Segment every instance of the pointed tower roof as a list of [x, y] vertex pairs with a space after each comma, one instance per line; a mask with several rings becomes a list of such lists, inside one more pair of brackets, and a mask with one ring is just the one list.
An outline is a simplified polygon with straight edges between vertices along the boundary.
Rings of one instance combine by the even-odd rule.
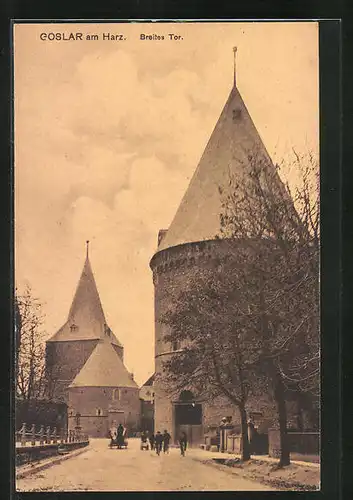
[[122, 347], [120, 343], [107, 325], [104, 313], [95, 281], [88, 254], [88, 240], [87, 243], [87, 250], [85, 263], [80, 277], [69, 313], [67, 321], [49, 341], [59, 341], [80, 340], [99, 339], [109, 337], [112, 343]]
[[139, 388], [133, 379], [131, 374], [127, 370], [119, 356], [109, 341], [101, 339], [84, 365], [69, 387], [122, 387]]
[[102, 306], [97, 288], [91, 266], [88, 255], [87, 255], [81, 275], [80, 279], [78, 283], [72, 304], [69, 313], [68, 319], [75, 323], [78, 323], [82, 321], [87, 322], [93, 322], [104, 325], [106, 322]]
[[235, 61], [236, 47], [234, 53], [234, 85], [208, 142], [186, 192], [168, 230], [159, 241], [158, 251], [184, 243], [214, 239], [220, 232], [221, 197], [218, 188], [228, 189], [230, 176], [240, 179], [246, 175], [247, 160], [249, 152], [255, 153], [266, 160], [267, 164], [272, 165], [272, 162], [254, 124], [236, 85]]

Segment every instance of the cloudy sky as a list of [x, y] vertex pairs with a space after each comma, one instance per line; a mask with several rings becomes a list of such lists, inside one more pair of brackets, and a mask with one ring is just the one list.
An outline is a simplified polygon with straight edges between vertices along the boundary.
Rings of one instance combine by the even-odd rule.
[[[85, 257], [85, 240], [90, 239], [90, 258], [108, 323], [125, 347], [125, 361], [129, 370], [133, 370], [138, 383], [143, 383], [154, 370], [154, 306], [152, 277], [149, 262], [156, 248], [158, 230], [169, 226], [233, 84], [233, 46], [237, 45], [237, 85], [270, 155], [280, 160], [294, 146], [299, 150], [318, 149], [319, 104], [318, 99], [318, 29], [316, 23], [273, 23], [135, 24], [45, 24], [15, 26], [15, 282], [20, 289], [28, 282], [44, 304], [45, 326], [49, 338], [65, 322]], [[83, 33], [82, 41], [57, 41], [41, 40], [41, 33]], [[140, 34], [164, 34], [165, 40], [140, 40]], [[123, 34], [124, 40], [102, 40], [102, 33]], [[183, 39], [170, 42], [168, 33], [179, 34]], [[98, 40], [86, 40], [86, 34], [98, 34]]]

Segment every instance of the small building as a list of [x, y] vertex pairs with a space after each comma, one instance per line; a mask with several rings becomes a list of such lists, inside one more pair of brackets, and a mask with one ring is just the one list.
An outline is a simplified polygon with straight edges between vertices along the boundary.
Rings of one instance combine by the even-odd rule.
[[138, 386], [109, 341], [102, 339], [98, 343], [88, 360], [70, 385], [69, 390], [68, 413], [69, 429], [74, 429], [76, 422], [76, 415], [80, 413], [80, 424], [84, 432], [93, 437], [106, 437], [113, 423], [117, 425], [121, 423], [127, 427], [129, 433], [138, 430], [140, 422], [140, 406]]
[[154, 373], [141, 387], [139, 393], [141, 408], [141, 430], [147, 430], [150, 432], [154, 432], [154, 390], [153, 386], [155, 375], [154, 377]]

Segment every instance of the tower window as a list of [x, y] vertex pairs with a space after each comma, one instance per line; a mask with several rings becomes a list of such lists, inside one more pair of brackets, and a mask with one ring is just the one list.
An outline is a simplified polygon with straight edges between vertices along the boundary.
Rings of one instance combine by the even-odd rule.
[[121, 392], [120, 389], [113, 389], [112, 396], [112, 400], [116, 400], [116, 401], [120, 400], [121, 396]]
[[180, 345], [179, 341], [175, 340], [172, 343], [172, 350], [175, 351], [179, 349]]
[[101, 408], [97, 408], [96, 411], [96, 416], [102, 416], [102, 412]]
[[73, 323], [70, 327], [70, 331], [73, 332], [77, 331], [78, 330], [78, 326], [77, 325]]

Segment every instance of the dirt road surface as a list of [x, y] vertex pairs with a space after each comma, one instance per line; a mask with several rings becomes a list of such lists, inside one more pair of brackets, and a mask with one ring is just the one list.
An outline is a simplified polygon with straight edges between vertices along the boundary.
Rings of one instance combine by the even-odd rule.
[[192, 458], [193, 454], [200, 453], [200, 450], [187, 450], [186, 457], [181, 457], [178, 449], [172, 448], [169, 454], [157, 456], [153, 451], [140, 451], [140, 443], [138, 439], [130, 439], [128, 450], [108, 449], [108, 440], [100, 439], [92, 439], [86, 452], [47, 469], [38, 472], [26, 478], [17, 480], [17, 491], [165, 491], [181, 491], [185, 490], [202, 491], [239, 491], [270, 490], [272, 489], [255, 482], [247, 480], [230, 473], [199, 462]]

